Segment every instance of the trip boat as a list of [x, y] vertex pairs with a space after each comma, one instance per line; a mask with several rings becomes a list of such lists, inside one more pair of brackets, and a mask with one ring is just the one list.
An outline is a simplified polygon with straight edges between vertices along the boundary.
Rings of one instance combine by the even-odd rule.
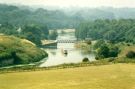
[[64, 52], [64, 54], [68, 54], [67, 50], [64, 50], [63, 54]]

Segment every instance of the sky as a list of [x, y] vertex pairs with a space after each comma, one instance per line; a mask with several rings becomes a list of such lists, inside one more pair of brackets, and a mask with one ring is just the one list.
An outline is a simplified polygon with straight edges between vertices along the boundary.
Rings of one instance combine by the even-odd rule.
[[135, 7], [135, 0], [0, 0], [0, 3], [12, 4], [16, 4], [29, 5], [29, 6], [34, 5], [48, 6], [52, 6], [67, 7], [72, 7], [70, 6], [77, 7], [75, 6], [80, 7], [103, 7], [101, 6], [108, 7], [118, 7], [116, 8], [123, 7]]

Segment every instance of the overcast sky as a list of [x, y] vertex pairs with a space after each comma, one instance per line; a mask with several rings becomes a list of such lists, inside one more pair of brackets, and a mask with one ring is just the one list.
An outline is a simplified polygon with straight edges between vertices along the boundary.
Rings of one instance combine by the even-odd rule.
[[120, 7], [135, 7], [135, 0], [0, 0], [0, 3], [12, 4], [16, 4], [20, 3], [18, 4], [29, 5], [39, 5], [48, 6], [52, 6], [67, 7], [73, 6], [84, 7], [98, 7], [105, 6]]

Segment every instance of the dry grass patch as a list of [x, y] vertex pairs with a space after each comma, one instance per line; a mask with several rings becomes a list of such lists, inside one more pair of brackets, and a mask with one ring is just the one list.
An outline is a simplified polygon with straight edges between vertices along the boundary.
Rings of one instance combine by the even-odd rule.
[[119, 57], [125, 57], [128, 52], [132, 50], [133, 51], [135, 51], [135, 45], [127, 46], [124, 45], [120, 47], [121, 49], [121, 54], [120, 52]]
[[113, 64], [113, 65], [95, 66], [86, 67], [76, 68], [67, 69], [55, 70], [42, 71], [30, 72], [11, 73], [3, 74], [0, 75], [0, 89], [135, 89], [135, 65], [133, 64]]

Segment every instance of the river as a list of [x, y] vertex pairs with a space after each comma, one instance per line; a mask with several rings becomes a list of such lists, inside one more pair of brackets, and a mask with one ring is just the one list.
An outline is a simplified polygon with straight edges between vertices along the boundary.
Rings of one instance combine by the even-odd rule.
[[[66, 63], [77, 63], [82, 62], [82, 59], [86, 57], [91, 61], [94, 61], [95, 60], [95, 56], [94, 53], [90, 53], [85, 51], [85, 50], [75, 48], [75, 43], [59, 43], [58, 42], [57, 47], [56, 49], [48, 48], [44, 48], [44, 49], [49, 55], [45, 60], [40, 66], [40, 67], [44, 67], [53, 66]], [[65, 39], [65, 40], [68, 39], [76, 39], [74, 33], [70, 33], [60, 34], [60, 32], [57, 38], [57, 40], [62, 39], [62, 40]], [[63, 51], [63, 50], [67, 50], [68, 54], [64, 54]]]

